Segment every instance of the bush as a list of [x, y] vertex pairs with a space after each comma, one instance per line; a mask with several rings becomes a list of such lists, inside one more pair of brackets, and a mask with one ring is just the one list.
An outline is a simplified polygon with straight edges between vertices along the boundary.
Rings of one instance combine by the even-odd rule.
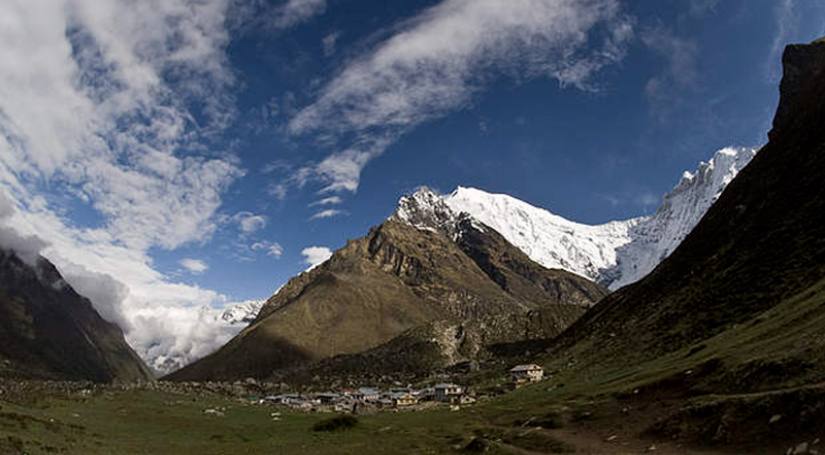
[[489, 449], [489, 445], [488, 441], [479, 437], [475, 437], [462, 449], [466, 452], [475, 453], [481, 453], [485, 452]]
[[564, 427], [564, 421], [563, 417], [559, 414], [555, 413], [547, 413], [544, 417], [536, 419], [534, 422], [534, 425], [547, 429], [559, 429]]
[[322, 432], [331, 432], [350, 429], [357, 425], [358, 421], [355, 417], [347, 415], [342, 416], [338, 416], [320, 421], [312, 426], [313, 431]]

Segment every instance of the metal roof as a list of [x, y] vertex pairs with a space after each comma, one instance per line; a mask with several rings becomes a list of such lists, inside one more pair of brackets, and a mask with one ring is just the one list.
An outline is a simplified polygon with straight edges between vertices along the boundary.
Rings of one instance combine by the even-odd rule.
[[539, 370], [544, 369], [540, 366], [535, 364], [525, 364], [523, 365], [518, 365], [514, 367], [509, 371], [513, 372], [517, 372], [526, 371]]

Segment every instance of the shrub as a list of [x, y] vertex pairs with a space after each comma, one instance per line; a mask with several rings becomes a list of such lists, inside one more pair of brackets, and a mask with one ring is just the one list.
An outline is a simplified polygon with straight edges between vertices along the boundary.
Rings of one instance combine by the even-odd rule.
[[350, 429], [355, 426], [358, 422], [357, 418], [347, 415], [342, 416], [338, 416], [320, 421], [316, 423], [312, 426], [313, 431], [322, 432], [330, 432]]

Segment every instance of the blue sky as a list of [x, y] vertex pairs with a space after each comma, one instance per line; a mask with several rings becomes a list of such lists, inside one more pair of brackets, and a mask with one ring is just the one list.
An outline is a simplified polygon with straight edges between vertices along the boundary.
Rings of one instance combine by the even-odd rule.
[[[626, 57], [592, 76], [593, 91], [561, 86], [555, 79], [537, 76], [524, 81], [505, 76], [494, 77], [468, 104], [413, 128], [364, 168], [357, 192], [339, 194], [346, 201], [333, 207], [344, 212], [332, 218], [307, 221], [320, 208], [307, 206], [328, 194], [318, 195], [322, 185], [311, 183], [301, 189], [290, 189], [281, 201], [265, 192], [281, 175], [256, 171], [276, 160], [293, 167], [336, 151], [302, 138], [285, 137], [281, 130], [290, 117], [284, 113], [270, 120], [259, 134], [243, 135], [243, 128], [260, 121], [261, 99], [281, 103], [286, 93], [293, 94], [299, 107], [312, 102], [318, 80], [322, 85], [354, 56], [367, 52], [399, 21], [437, 2], [405, 2], [401, 10], [387, 11], [386, 2], [361, 1], [354, 12], [346, 2], [331, 2], [324, 14], [288, 32], [253, 30], [230, 47], [230, 57], [247, 84], [242, 94], [239, 156], [251, 173], [231, 188], [225, 206], [264, 214], [272, 221], [256, 235], [284, 245], [283, 257], [275, 261], [267, 258], [247, 264], [222, 265], [227, 256], [218, 250], [208, 251], [209, 271], [196, 279], [205, 283], [226, 280], [225, 292], [251, 298], [302, 269], [300, 250], [307, 245], [341, 246], [348, 238], [359, 237], [389, 214], [400, 195], [424, 184], [447, 192], [460, 185], [507, 193], [579, 222], [597, 223], [649, 213], [682, 173], [726, 145], [761, 145], [776, 103], [779, 69], [775, 46], [782, 7], [777, 1], [717, 2], [656, 2], [636, 2], [624, 6], [625, 13], [633, 17], [636, 37], [628, 44]], [[801, 20], [783, 40], [809, 40], [825, 30]], [[795, 5], [801, 19], [810, 10], [822, 17], [822, 7], [811, 1]], [[325, 56], [322, 41], [327, 36], [337, 36], [335, 52]], [[662, 93], [654, 96], [645, 89], [652, 79], [663, 81]], [[190, 255], [206, 253], [197, 246]]]
[[[448, 193], [459, 185], [506, 193], [573, 220], [593, 224], [650, 213], [682, 174], [726, 145], [762, 145], [777, 101], [781, 51], [786, 42], [809, 42], [825, 33], [825, 3], [817, 0], [697, 0], [629, 2], [618, 0], [431, 0], [395, 2], [372, 0], [232, 0], [143, 2], [82, 0], [37, 3], [13, 0], [0, 7], [7, 24], [0, 36], [0, 94], [0, 188], [16, 209], [3, 223], [49, 244], [41, 252], [56, 263], [74, 286], [93, 295], [92, 301], [107, 317], [120, 323], [143, 356], [153, 349], [197, 358], [228, 334], [192, 328], [206, 323], [197, 308], [266, 297], [307, 265], [307, 247], [339, 248], [391, 214], [399, 197], [423, 184]], [[198, 333], [182, 343], [179, 333]]]

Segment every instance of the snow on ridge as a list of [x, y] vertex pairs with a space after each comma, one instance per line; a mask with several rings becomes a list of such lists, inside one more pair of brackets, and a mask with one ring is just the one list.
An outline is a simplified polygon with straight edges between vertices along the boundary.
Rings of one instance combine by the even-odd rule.
[[671, 192], [665, 195], [661, 205], [653, 215], [595, 225], [574, 222], [505, 194], [492, 194], [476, 188], [459, 187], [449, 195], [439, 195], [427, 188], [422, 188], [411, 195], [402, 197], [394, 217], [420, 229], [435, 230], [453, 224], [460, 214], [466, 214], [495, 230], [535, 261], [547, 267], [567, 270], [603, 284], [611, 289], [617, 289], [640, 279], [651, 271], [679, 245], [741, 169], [745, 167], [756, 154], [757, 149], [728, 147], [716, 152], [710, 160], [700, 163], [695, 171], [684, 173]]
[[757, 149], [728, 147], [718, 151], [708, 162], [701, 162], [695, 172], [686, 172], [684, 176], [671, 192], [665, 195], [662, 204], [655, 213], [631, 229], [632, 243], [619, 249], [618, 254], [619, 260], [616, 265], [602, 272], [602, 283], [607, 285], [610, 289], [616, 289], [639, 280], [650, 272], [663, 260], [672, 253], [696, 225], [733, 179], [750, 161], [757, 154]]
[[220, 314], [220, 319], [230, 325], [247, 325], [255, 319], [265, 303], [265, 300], [249, 300], [233, 304], [225, 308]]
[[392, 217], [420, 229], [433, 231], [444, 228], [453, 224], [456, 220], [456, 214], [450, 209], [441, 196], [434, 191], [426, 187], [419, 187], [415, 192], [409, 195], [402, 196], [399, 201], [397, 210]]
[[636, 221], [613, 222], [600, 226], [593, 226], [571, 221], [525, 202], [504, 194], [491, 194], [477, 189], [460, 187], [444, 199], [454, 212], [465, 212], [497, 231], [511, 243], [526, 253], [532, 259], [548, 268], [564, 269], [594, 280], [598, 278], [599, 270], [616, 262], [615, 252], [618, 247], [629, 242], [628, 230]]

